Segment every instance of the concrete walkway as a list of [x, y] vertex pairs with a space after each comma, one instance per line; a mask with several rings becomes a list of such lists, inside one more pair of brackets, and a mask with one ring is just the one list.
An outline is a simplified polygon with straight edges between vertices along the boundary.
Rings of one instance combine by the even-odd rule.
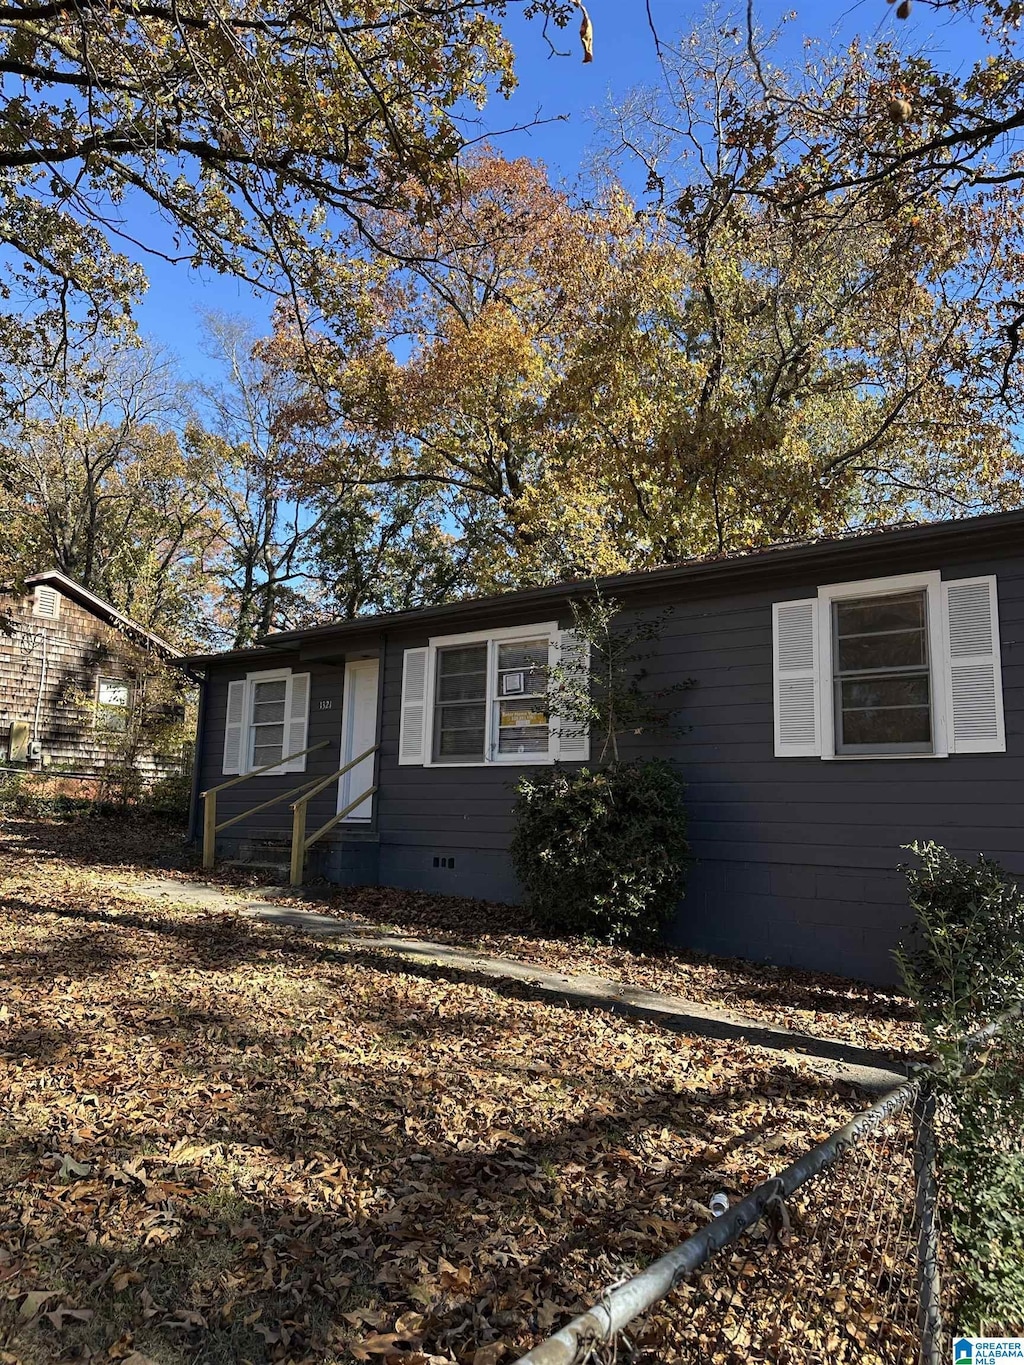
[[800, 1060], [822, 1076], [856, 1086], [874, 1095], [883, 1093], [904, 1080], [906, 1072], [882, 1053], [839, 1040], [819, 1038], [663, 992], [650, 991], [598, 976], [560, 973], [551, 969], [506, 958], [483, 955], [469, 948], [387, 933], [374, 923], [335, 917], [293, 905], [273, 904], [287, 893], [275, 887], [229, 892], [219, 887], [164, 878], [151, 878], [124, 886], [145, 899], [192, 904], [205, 908], [235, 911], [245, 917], [331, 939], [364, 949], [378, 949], [396, 953], [409, 961], [491, 979], [522, 982], [544, 997], [582, 1008], [603, 1008], [651, 1021], [677, 1032], [726, 1040], [732, 1039], [780, 1052], [792, 1060]]

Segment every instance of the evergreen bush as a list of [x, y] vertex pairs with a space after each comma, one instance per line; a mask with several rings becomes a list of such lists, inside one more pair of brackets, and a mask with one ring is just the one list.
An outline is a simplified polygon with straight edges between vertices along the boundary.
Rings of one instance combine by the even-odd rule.
[[1024, 995], [1024, 898], [999, 865], [980, 857], [973, 863], [957, 857], [932, 841], [909, 846], [920, 860], [920, 867], [907, 870], [909, 900], [917, 915], [914, 940], [899, 947], [895, 955], [902, 977], [926, 1027], [938, 1037], [952, 1040], [992, 1021]]
[[511, 847], [513, 863], [535, 918], [551, 930], [587, 935], [604, 941], [641, 946], [655, 942], [682, 894], [689, 855], [682, 782], [670, 764], [663, 760], [636, 760], [597, 771], [586, 768], [571, 772], [558, 767], [522, 778], [517, 788], [516, 828]]
[[[980, 857], [975, 863], [960, 859], [933, 842], [912, 845], [921, 865], [908, 871], [909, 899], [918, 916], [914, 939], [897, 950], [896, 960], [940, 1061], [934, 1083], [939, 1101], [938, 1147], [942, 1218], [952, 1245], [948, 1271], [956, 1289], [955, 1326], [956, 1334], [1011, 1336], [1024, 1333], [1024, 1026], [1011, 1012], [1024, 1001], [1024, 897], [999, 865]], [[984, 1048], [964, 1047], [964, 1040], [980, 1026], [1004, 1020], [996, 1036]]]

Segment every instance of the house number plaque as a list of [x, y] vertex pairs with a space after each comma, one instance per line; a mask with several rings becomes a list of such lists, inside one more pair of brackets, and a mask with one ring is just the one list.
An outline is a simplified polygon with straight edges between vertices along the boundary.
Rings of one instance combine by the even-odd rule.
[[319, 710], [324, 711], [332, 709], [332, 705], [333, 699], [329, 698], [319, 699], [318, 706]]

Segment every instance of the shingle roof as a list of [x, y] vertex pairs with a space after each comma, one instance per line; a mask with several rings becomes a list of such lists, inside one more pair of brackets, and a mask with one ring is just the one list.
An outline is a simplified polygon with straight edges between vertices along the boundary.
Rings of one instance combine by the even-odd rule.
[[52, 586], [94, 614], [147, 646], [168, 660], [182, 660], [182, 653], [169, 643], [122, 613], [110, 603], [92, 593], [59, 570], [53, 569], [28, 577], [25, 581], [26, 586], [31, 588], [41, 584]]

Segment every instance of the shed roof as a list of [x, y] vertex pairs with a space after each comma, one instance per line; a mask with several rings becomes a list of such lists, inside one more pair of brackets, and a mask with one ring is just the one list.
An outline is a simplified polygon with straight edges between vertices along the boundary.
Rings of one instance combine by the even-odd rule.
[[169, 643], [122, 613], [110, 603], [94, 594], [59, 570], [51, 569], [29, 577], [25, 581], [27, 588], [42, 585], [52, 586], [93, 614], [168, 660], [184, 662], [182, 653]]

